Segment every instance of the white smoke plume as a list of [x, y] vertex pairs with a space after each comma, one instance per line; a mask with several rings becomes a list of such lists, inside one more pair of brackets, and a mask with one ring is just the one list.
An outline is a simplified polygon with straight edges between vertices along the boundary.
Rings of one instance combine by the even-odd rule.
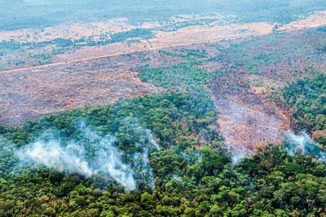
[[151, 186], [152, 190], [155, 188], [154, 177], [152, 169], [149, 165], [149, 157], [150, 149], [161, 150], [159, 146], [156, 142], [150, 130], [145, 129], [141, 126], [136, 118], [132, 117], [128, 117], [121, 121], [119, 131], [121, 133], [129, 135], [133, 135], [132, 141], [131, 143], [135, 144], [135, 150], [139, 150], [133, 153], [126, 158], [132, 159], [133, 164], [133, 168], [137, 171], [136, 178], [144, 181]]
[[285, 149], [288, 153], [288, 154], [293, 155], [298, 154], [298, 153], [306, 155], [310, 155], [317, 158], [319, 160], [326, 163], [326, 154], [321, 147], [318, 146], [310, 137], [307, 133], [303, 132], [297, 135], [292, 132], [286, 132], [285, 135], [286, 139], [285, 146], [286, 144]]
[[231, 157], [232, 165], [236, 165], [238, 164], [247, 157], [253, 154], [253, 152], [247, 148], [242, 145], [236, 145], [238, 146], [233, 146], [233, 147], [228, 149], [231, 155]]
[[[90, 177], [99, 175], [111, 180], [115, 181], [124, 187], [126, 191], [136, 190], [137, 186], [137, 180], [143, 179], [142, 174], [144, 172], [139, 170], [140, 165], [144, 171], [150, 171], [149, 175], [153, 176], [151, 170], [149, 163], [149, 151], [148, 146], [143, 148], [142, 152], [135, 152], [132, 157], [128, 157], [128, 163], [123, 162], [123, 153], [116, 147], [117, 141], [116, 137], [109, 135], [101, 136], [96, 132], [92, 130], [83, 123], [79, 126], [80, 136], [77, 142], [73, 140], [66, 141], [58, 136], [54, 131], [46, 132], [37, 140], [25, 146], [17, 151], [16, 154], [23, 165], [34, 166], [42, 166], [62, 172], [67, 173], [76, 173], [86, 177]], [[146, 140], [152, 142], [157, 145], [152, 135], [149, 130], [143, 130], [148, 133], [144, 137], [149, 138]], [[147, 179], [150, 185], [154, 188], [154, 179]]]

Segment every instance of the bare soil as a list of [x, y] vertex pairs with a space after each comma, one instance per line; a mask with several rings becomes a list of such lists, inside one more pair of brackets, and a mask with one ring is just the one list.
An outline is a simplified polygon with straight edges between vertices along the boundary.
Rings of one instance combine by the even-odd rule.
[[130, 43], [126, 42], [119, 42], [97, 47], [84, 47], [75, 51], [69, 52], [54, 56], [54, 62], [71, 61], [83, 59], [95, 58], [135, 52], [149, 51], [173, 47], [188, 46], [195, 44], [209, 42], [215, 42], [223, 40], [231, 40], [264, 35], [272, 33], [273, 24], [265, 23], [251, 23], [249, 24], [237, 24], [222, 26], [192, 26], [179, 29], [179, 30], [170, 32], [160, 31], [155, 31], [155, 37], [147, 40], [139, 39], [139, 42]]
[[218, 129], [221, 133], [226, 143], [231, 150], [237, 152], [246, 152], [245, 154], [253, 152], [258, 148], [262, 148], [267, 144], [278, 144], [282, 142], [284, 134], [284, 132], [291, 129], [291, 125], [290, 112], [269, 99], [261, 92], [248, 86], [248, 82], [250, 77], [246, 72], [239, 70], [237, 76], [232, 73], [223, 75], [218, 79], [214, 81], [211, 88], [213, 89], [213, 98], [218, 111]]
[[[138, 27], [128, 24], [128, 19], [124, 18], [117, 18], [115, 19], [111, 19], [107, 21], [99, 22], [81, 23], [65, 24], [49, 27], [42, 29], [23, 29], [11, 31], [6, 31], [0, 32], [0, 41], [4, 40], [7, 41], [13, 40], [22, 43], [30, 42], [28, 43], [44, 42], [54, 40], [60, 38], [66, 39], [77, 40], [84, 38], [91, 37], [97, 40], [104, 36], [110, 38], [109, 35], [132, 30]], [[155, 24], [146, 23], [141, 27], [146, 28], [151, 28]]]
[[118, 57], [99, 59], [94, 61], [73, 63], [65, 65], [58, 65], [40, 68], [21, 70], [0, 73], [0, 124], [18, 125], [27, 120], [33, 120], [43, 116], [55, 113], [84, 107], [88, 105], [101, 105], [114, 103], [120, 99], [136, 97], [155, 92], [163, 91], [151, 84], [141, 82], [137, 76], [134, 67], [138, 65], [139, 56], [128, 55]]
[[226, 143], [231, 149], [236, 151], [240, 148], [246, 147], [246, 151], [251, 152], [263, 147], [267, 144], [278, 144], [282, 142], [285, 131], [290, 130], [291, 122], [289, 112], [279, 107], [274, 103], [265, 99], [261, 95], [255, 94], [247, 94], [240, 96], [227, 95], [222, 98], [218, 97], [216, 105], [219, 112], [218, 126], [220, 131], [222, 133]]
[[[137, 68], [145, 64], [152, 66], [163, 66], [184, 60], [176, 56], [163, 55], [159, 50], [164, 50], [172, 53], [181, 48], [205, 49], [211, 57], [220, 55], [218, 49], [213, 49], [209, 42], [248, 38], [270, 34], [273, 30], [274, 25], [266, 23], [219, 26], [192, 26], [173, 32], [156, 32], [155, 38], [148, 40], [142, 40], [138, 43], [117, 43], [100, 47], [86, 47], [71, 53], [56, 56], [55, 62], [47, 65], [0, 71], [0, 124], [18, 125], [27, 120], [33, 120], [43, 116], [63, 111], [81, 108], [88, 105], [103, 105], [113, 103], [120, 99], [135, 97], [164, 90], [153, 85], [141, 82], [137, 76]], [[210, 71], [223, 70], [221, 76], [209, 85], [219, 114], [218, 127], [230, 149], [251, 152], [269, 143], [280, 143], [283, 139], [283, 133], [291, 128], [290, 112], [267, 97], [272, 90], [279, 89], [296, 77], [305, 77], [305, 74], [294, 75], [292, 70], [287, 70], [293, 65], [298, 66], [297, 71], [303, 71], [307, 59], [296, 58], [294, 64], [283, 61], [267, 66], [261, 66], [261, 75], [256, 75], [248, 72], [240, 66], [236, 66], [229, 62], [217, 58], [216, 60], [204, 62], [202, 67]], [[321, 61], [320, 68], [325, 68], [325, 62]], [[302, 21], [308, 27], [312, 22]], [[280, 29], [288, 32], [294, 28]], [[273, 50], [274, 45], [265, 47]], [[248, 50], [248, 52], [259, 52], [254, 50]]]
[[290, 23], [283, 26], [278, 30], [282, 31], [288, 31], [299, 30], [307, 28], [313, 28], [321, 26], [326, 25], [326, 11], [319, 11], [303, 19], [298, 20]]
[[[233, 52], [238, 52], [232, 49], [225, 57], [224, 54], [219, 55], [205, 67], [211, 67], [211, 71], [217, 70], [221, 73], [209, 86], [213, 93], [212, 97], [218, 111], [218, 129], [224, 138], [227, 146], [235, 152], [232, 153], [245, 154], [250, 153], [270, 143], [279, 144], [283, 141], [285, 131], [291, 130], [291, 115], [282, 102], [281, 93], [282, 88], [295, 80], [299, 78], [310, 77], [316, 72], [325, 73], [325, 55], [318, 52], [320, 45], [324, 43], [323, 33], [308, 35], [303, 31], [287, 33], [286, 37], [281, 37], [270, 42], [267, 40], [260, 41], [259, 37], [243, 42], [247, 44], [253, 42], [250, 46], [244, 48], [249, 53], [274, 55], [275, 58], [266, 58], [265, 61], [254, 61], [254, 64], [261, 64], [258, 71], [243, 66], [236, 61], [239, 56], [233, 56]], [[316, 138], [325, 132], [315, 132], [313, 137]], [[279, 55], [284, 54], [280, 59], [276, 60], [278, 51], [288, 51], [286, 52], [279, 52]], [[251, 58], [244, 57], [240, 61], [249, 62]], [[294, 48], [288, 48], [288, 44], [294, 45]], [[309, 49], [304, 49], [303, 46], [310, 45]], [[240, 42], [239, 47], [242, 47]]]

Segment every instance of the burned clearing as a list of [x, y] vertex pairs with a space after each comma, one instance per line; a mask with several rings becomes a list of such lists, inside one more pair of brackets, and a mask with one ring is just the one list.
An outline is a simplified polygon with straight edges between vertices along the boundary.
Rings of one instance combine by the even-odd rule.
[[[52, 64], [43, 66], [19, 69], [1, 72], [0, 86], [4, 87], [0, 91], [0, 100], [1, 106], [0, 123], [14, 125], [20, 124], [26, 120], [34, 120], [45, 115], [81, 108], [90, 105], [102, 105], [111, 104], [121, 99], [130, 98], [163, 91], [163, 89], [147, 82], [142, 82], [138, 76], [143, 66], [168, 68], [181, 62], [196, 61], [195, 67], [207, 72], [219, 74], [213, 80], [204, 82], [210, 91], [218, 113], [217, 129], [224, 138], [227, 145], [232, 149], [251, 152], [270, 143], [281, 143], [284, 137], [284, 132], [291, 129], [290, 113], [279, 101], [280, 90], [289, 83], [298, 78], [310, 77], [316, 72], [322, 72], [325, 67], [325, 55], [320, 49], [325, 43], [325, 32], [313, 29], [293, 32], [286, 32], [272, 35], [214, 43], [203, 43], [150, 51], [139, 52], [74, 62]], [[182, 69], [177, 67], [175, 73], [168, 73], [158, 80], [177, 84], [181, 74], [177, 75]], [[183, 76], [188, 76], [186, 70]]]
[[30, 68], [25, 70], [13, 70], [9, 72], [1, 72], [0, 81], [0, 102], [1, 108], [0, 119], [0, 123], [14, 125], [20, 124], [26, 120], [33, 120], [42, 116], [73, 109], [83, 108], [88, 105], [98, 105], [111, 104], [121, 99], [135, 97], [155, 92], [162, 90], [150, 84], [141, 82], [138, 78], [134, 68], [138, 63], [138, 57], [131, 55], [126, 55], [109, 58], [105, 58], [87, 62], [81, 62], [54, 66]]
[[43, 116], [65, 111], [82, 108], [86, 106], [103, 105], [111, 104], [119, 100], [141, 96], [147, 94], [160, 92], [164, 90], [149, 83], [142, 82], [137, 76], [138, 68], [146, 64], [149, 66], [166, 66], [173, 63], [185, 61], [184, 58], [177, 55], [166, 55], [175, 51], [174, 47], [153, 51], [138, 52], [99, 58], [84, 60], [79, 60], [72, 62], [61, 62], [45, 65], [0, 71], [0, 108], [0, 124], [13, 125], [19, 125], [28, 120], [36, 120]]
[[306, 30], [289, 33], [254, 38], [230, 45], [225, 52], [220, 52], [218, 55], [211, 59], [210, 66], [215, 62], [216, 70], [220, 73], [217, 77], [209, 86], [213, 93], [213, 98], [219, 114], [218, 123], [218, 128], [231, 150], [244, 154], [253, 152], [258, 148], [264, 147], [267, 144], [278, 144], [283, 141], [285, 132], [291, 129], [291, 113], [283, 103], [281, 93], [282, 89], [290, 83], [299, 78], [312, 77], [316, 72], [321, 73], [325, 73], [325, 54], [319, 50], [325, 43], [325, 33], [313, 30]]

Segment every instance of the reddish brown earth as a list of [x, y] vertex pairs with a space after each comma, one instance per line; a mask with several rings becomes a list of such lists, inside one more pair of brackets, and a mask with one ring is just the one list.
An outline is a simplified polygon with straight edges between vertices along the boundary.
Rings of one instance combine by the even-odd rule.
[[264, 95], [251, 89], [246, 85], [247, 75], [244, 73], [237, 77], [229, 76], [225, 75], [224, 79], [216, 80], [212, 86], [214, 95], [213, 98], [219, 114], [218, 121], [218, 130], [221, 132], [226, 143], [231, 150], [239, 155], [251, 153], [258, 148], [262, 148], [269, 143], [278, 144], [282, 142], [285, 131], [289, 130], [291, 127], [290, 113], [285, 109], [270, 100]]
[[90, 105], [100, 105], [113, 103], [121, 99], [135, 97], [155, 92], [162, 90], [150, 84], [141, 82], [134, 71], [134, 68], [139, 62], [138, 56], [130, 55], [120, 56], [121, 57], [99, 59], [95, 61], [74, 63], [70, 64], [31, 69], [5, 72], [0, 72], [0, 109], [0, 124], [6, 124], [15, 125], [20, 124], [25, 120], [32, 120], [50, 114], [58, 112], [80, 108]]
[[[209, 85], [213, 93], [213, 98], [219, 114], [218, 123], [217, 122], [219, 132], [223, 135], [227, 145], [239, 155], [249, 153], [269, 143], [280, 144], [283, 140], [284, 136], [284, 132], [291, 129], [291, 122], [290, 113], [285, 107], [282, 102], [282, 88], [298, 78], [313, 77], [315, 72], [326, 73], [325, 69], [326, 57], [325, 53], [320, 52], [320, 48], [325, 44], [325, 33], [307, 30], [294, 32], [268, 40], [259, 37], [246, 41], [240, 42], [238, 46], [242, 52], [237, 49], [232, 49], [226, 54], [217, 55], [206, 67], [210, 67], [212, 71], [217, 70], [222, 73]], [[312, 136], [317, 137], [325, 132], [317, 132]], [[264, 56], [263, 61], [256, 57]], [[259, 67], [246, 67], [254, 65]], [[241, 55], [235, 55], [238, 51]]]
[[[81, 108], [88, 105], [101, 105], [113, 103], [120, 99], [141, 96], [145, 94], [158, 92], [163, 90], [150, 84], [141, 82], [137, 76], [138, 67], [147, 64], [151, 66], [166, 66], [185, 60], [177, 55], [170, 55], [158, 50], [154, 50], [127, 54], [78, 60], [71, 62], [61, 62], [43, 66], [17, 69], [0, 72], [0, 124], [8, 124], [15, 125], [20, 124], [25, 120], [32, 120], [52, 113]], [[217, 44], [203, 43], [182, 46], [177, 48], [167, 48], [163, 50], [168, 53], [176, 54], [184, 48], [191, 49], [206, 50], [210, 61], [204, 61], [201, 67], [213, 72], [217, 70], [222, 71], [221, 75], [207, 86], [212, 93], [219, 116], [217, 125], [229, 148], [241, 154], [249, 153], [269, 143], [280, 143], [283, 139], [283, 133], [291, 128], [290, 113], [274, 100], [269, 98], [273, 91], [278, 90], [296, 78], [310, 76], [308, 71], [313, 71], [311, 66], [315, 66], [315, 70], [325, 68], [325, 62], [321, 57], [319, 65], [315, 61], [315, 56], [312, 54], [300, 53], [308, 49], [299, 50], [299, 56], [290, 56], [291, 62], [286, 58], [269, 65], [264, 64], [260, 68], [261, 74], [256, 74], [247, 70], [239, 64], [235, 65], [236, 59], [230, 59], [219, 52], [218, 46], [228, 46], [227, 42]], [[304, 40], [295, 33], [295, 37], [289, 37], [296, 40], [272, 41], [250, 49], [248, 52], [260, 52], [264, 49], [271, 53], [280, 49], [288, 49], [281, 44], [288, 44], [298, 41], [303, 44], [320, 47], [318, 43], [314, 44], [308, 40]]]
[[217, 108], [219, 112], [218, 127], [230, 148], [236, 151], [245, 146], [247, 152], [251, 152], [264, 146], [269, 143], [278, 144], [282, 142], [284, 132], [290, 129], [291, 121], [287, 111], [279, 107], [272, 102], [265, 99], [259, 95], [253, 94], [247, 94], [243, 96], [223, 96], [224, 99], [217, 99]]
[[[82, 108], [88, 105], [104, 105], [111, 104], [121, 99], [137, 97], [147, 94], [159, 92], [163, 90], [151, 84], [140, 81], [137, 75], [138, 68], [146, 64], [152, 67], [170, 65], [184, 60], [177, 56], [164, 54], [162, 51], [146, 51], [93, 59], [81, 60], [66, 63], [62, 62], [33, 67], [29, 67], [0, 71], [0, 124], [19, 125], [27, 120], [35, 120], [43, 116], [64, 111]], [[176, 48], [168, 48], [163, 51], [173, 53]]]

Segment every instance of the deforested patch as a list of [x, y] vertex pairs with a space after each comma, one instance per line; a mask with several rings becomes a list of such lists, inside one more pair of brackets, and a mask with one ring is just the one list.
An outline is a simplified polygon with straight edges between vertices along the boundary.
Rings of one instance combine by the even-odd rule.
[[267, 144], [278, 144], [282, 143], [284, 131], [290, 129], [290, 121], [287, 117], [286, 113], [271, 102], [261, 99], [257, 95], [247, 96], [244, 98], [233, 96], [227, 96], [224, 98], [217, 99], [217, 108], [219, 112], [218, 127], [224, 138], [226, 143], [233, 154], [235, 163], [241, 158], [245, 157], [248, 154], [252, 153], [258, 149], [263, 147]]
[[138, 60], [132, 57], [121, 57], [121, 59], [104, 59], [87, 62], [73, 63], [65, 65], [61, 65], [22, 70], [16, 70], [8, 72], [2, 72], [0, 79], [0, 124], [19, 125], [27, 120], [36, 120], [43, 116], [74, 109], [79, 109], [89, 105], [105, 105], [114, 103], [121, 99], [131, 98], [155, 92], [160, 92], [162, 89], [148, 83], [141, 82], [133, 68]]

